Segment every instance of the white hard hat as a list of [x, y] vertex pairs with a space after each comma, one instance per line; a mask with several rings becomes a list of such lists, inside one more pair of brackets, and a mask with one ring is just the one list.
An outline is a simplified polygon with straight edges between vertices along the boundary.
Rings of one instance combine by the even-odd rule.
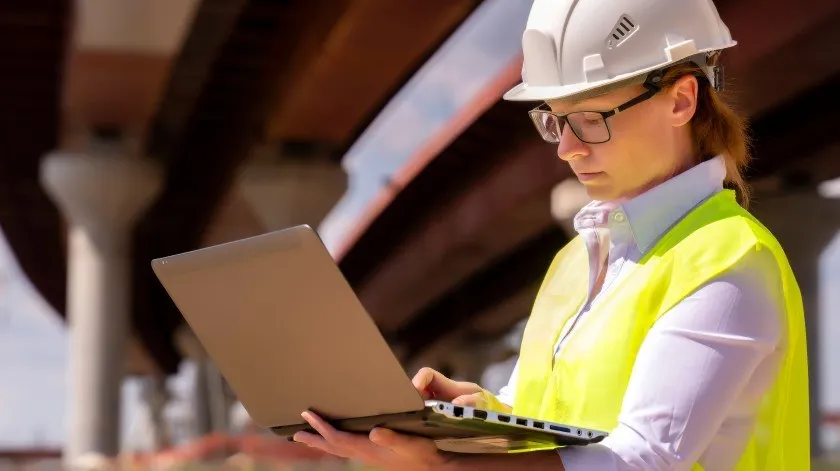
[[711, 0], [534, 0], [522, 39], [524, 60], [521, 83], [504, 94], [504, 99], [514, 101], [542, 101], [567, 98], [581, 99], [624, 86], [643, 83], [648, 73], [688, 60], [696, 62], [703, 70], [715, 88], [722, 88], [722, 75], [710, 59], [721, 50], [736, 45]]

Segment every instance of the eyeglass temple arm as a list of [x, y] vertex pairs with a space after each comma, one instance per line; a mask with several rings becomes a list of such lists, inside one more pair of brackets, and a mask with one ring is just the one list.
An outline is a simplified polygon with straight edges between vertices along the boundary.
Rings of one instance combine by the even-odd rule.
[[658, 93], [662, 88], [660, 85], [663, 77], [663, 71], [655, 71], [648, 76], [643, 84], [643, 85], [648, 91], [644, 93], [612, 110], [611, 115], [615, 115], [652, 97]]
[[658, 89], [649, 89], [648, 91], [612, 110], [611, 115], [615, 115], [652, 97], [657, 93], [658, 93]]

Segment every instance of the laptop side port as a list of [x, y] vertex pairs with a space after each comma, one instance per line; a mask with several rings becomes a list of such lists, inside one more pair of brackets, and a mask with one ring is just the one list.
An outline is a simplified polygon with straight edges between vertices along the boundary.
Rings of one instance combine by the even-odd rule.
[[486, 420], [488, 414], [484, 411], [478, 410], [474, 410], [473, 412], [473, 416], [478, 419], [482, 420]]
[[509, 423], [510, 421], [510, 417], [508, 416], [499, 414], [498, 416], [498, 420], [502, 422]]
[[527, 426], [528, 422], [527, 419], [523, 419], [519, 418], [515, 420], [517, 424], [523, 426]]
[[569, 428], [565, 427], [558, 426], [556, 425], [550, 424], [550, 429], [554, 431], [558, 431], [567, 433], [571, 433], [571, 431]]
[[535, 428], [543, 429], [544, 427], [544, 423], [542, 422], [535, 421], [533, 424]]
[[464, 411], [463, 407], [459, 406], [455, 406], [454, 408], [453, 415], [456, 417], [463, 417], [463, 413]]

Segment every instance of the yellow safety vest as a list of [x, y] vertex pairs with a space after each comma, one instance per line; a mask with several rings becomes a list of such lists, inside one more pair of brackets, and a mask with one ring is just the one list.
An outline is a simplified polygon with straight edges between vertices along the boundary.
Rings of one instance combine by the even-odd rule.
[[[785, 355], [775, 383], [764, 398], [755, 430], [736, 469], [740, 471], [809, 469], [810, 455], [809, 449], [808, 380], [804, 318], [800, 291], [782, 248], [768, 230], [736, 202], [734, 192], [724, 189], [697, 207], [668, 231], [619, 284], [612, 287], [571, 333], [561, 355], [553, 361], [554, 346], [566, 321], [582, 307], [588, 291], [588, 259], [586, 249], [580, 237], [575, 238], [556, 255], [541, 286], [525, 330], [520, 355], [514, 414], [607, 431], [616, 427], [619, 413], [637, 353], [649, 329], [666, 312], [697, 288], [728, 269], [750, 250], [769, 250], [775, 256], [780, 270], [785, 304]], [[703, 469], [696, 463], [693, 469]]]

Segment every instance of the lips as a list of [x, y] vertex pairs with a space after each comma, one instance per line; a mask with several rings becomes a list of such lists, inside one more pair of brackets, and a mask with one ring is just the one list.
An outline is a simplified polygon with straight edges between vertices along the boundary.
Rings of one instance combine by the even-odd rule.
[[586, 181], [591, 180], [600, 176], [603, 175], [603, 172], [583, 172], [577, 173], [576, 171], [576, 174], [577, 178], [581, 181]]

